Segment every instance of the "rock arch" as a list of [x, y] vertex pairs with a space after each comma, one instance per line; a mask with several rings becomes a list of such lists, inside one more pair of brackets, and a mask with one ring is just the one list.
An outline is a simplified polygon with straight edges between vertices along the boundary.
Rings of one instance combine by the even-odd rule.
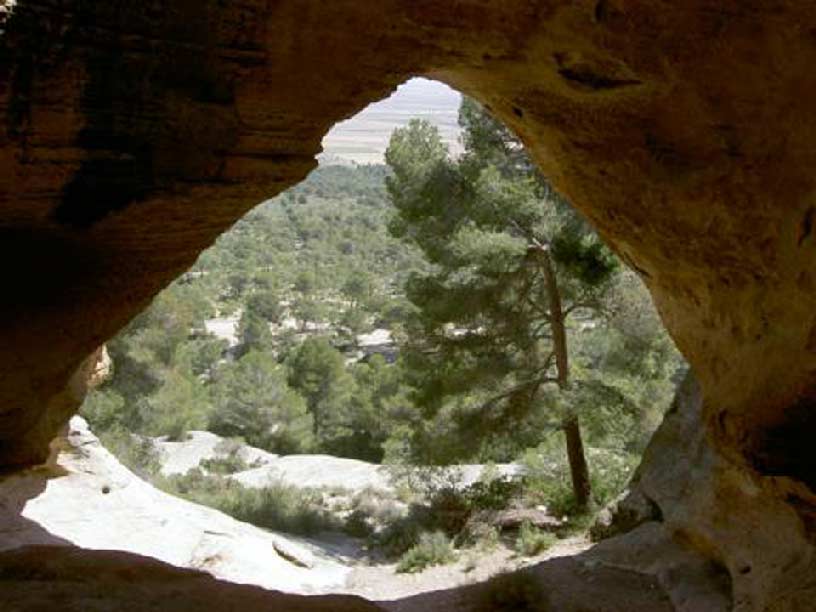
[[[813, 109], [816, 9], [811, 2], [604, 0], [385, 0], [364, 3], [358, 0], [159, 0], [143, 3], [7, 0], [0, 5], [0, 165], [0, 260], [4, 265], [0, 327], [0, 465], [23, 465], [44, 459], [47, 443], [79, 404], [91, 354], [251, 206], [299, 181], [313, 166], [321, 138], [330, 127], [418, 73], [439, 79], [480, 100], [521, 135], [543, 169], [650, 287], [663, 319], [700, 380], [704, 402], [696, 433], [705, 433], [685, 474], [689, 489], [661, 509], [674, 534], [727, 568], [734, 582], [735, 604], [742, 610], [794, 610], [803, 592], [813, 594], [816, 465], [809, 443], [816, 430], [816, 211], [816, 113]], [[751, 529], [750, 544], [738, 532]]]

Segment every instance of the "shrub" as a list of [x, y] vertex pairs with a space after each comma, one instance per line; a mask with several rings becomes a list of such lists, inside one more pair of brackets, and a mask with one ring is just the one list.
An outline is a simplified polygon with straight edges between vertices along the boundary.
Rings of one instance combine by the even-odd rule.
[[339, 528], [337, 521], [320, 508], [320, 495], [312, 490], [303, 490], [280, 482], [261, 489], [249, 489], [232, 480], [216, 475], [205, 475], [199, 470], [192, 470], [185, 475], [168, 478], [160, 484], [165, 491], [216, 509], [237, 519], [267, 529], [301, 535], [312, 535], [319, 532]]
[[150, 480], [161, 470], [161, 464], [158, 452], [150, 439], [138, 437], [119, 427], [115, 427], [109, 431], [103, 431], [99, 436], [101, 444], [110, 452], [124, 465], [143, 480]]
[[470, 516], [471, 512], [463, 495], [453, 489], [444, 489], [436, 493], [427, 504], [412, 504], [405, 516], [389, 524], [379, 535], [376, 542], [390, 558], [406, 554], [411, 549], [419, 545], [424, 532], [438, 532], [449, 538], [454, 538], [463, 530]]
[[[555, 456], [553, 449], [542, 445], [539, 449], [527, 451], [522, 459], [526, 474], [524, 481], [524, 496], [531, 505], [544, 504], [554, 516], [580, 519], [572, 490], [568, 466], [563, 456]], [[602, 507], [619, 495], [626, 487], [638, 462], [638, 456], [629, 453], [607, 449], [588, 449], [593, 501], [596, 507]], [[555, 452], [561, 448], [556, 445]]]
[[487, 479], [483, 478], [479, 481], [474, 483], [463, 491], [470, 507], [475, 510], [500, 510], [508, 507], [513, 500], [522, 496], [523, 488], [523, 481], [499, 477]]
[[609, 451], [604, 449], [599, 449], [591, 454], [591, 482], [594, 501], [598, 507], [603, 507], [617, 497], [627, 486], [639, 462], [639, 456], [630, 453]]
[[125, 399], [113, 389], [95, 389], [88, 394], [80, 409], [80, 413], [88, 422], [93, 431], [99, 433], [112, 430], [120, 426], [125, 412]]
[[392, 558], [401, 556], [413, 547], [417, 545], [423, 532], [423, 524], [427, 521], [418, 517], [414, 506], [407, 516], [387, 526], [375, 539], [375, 543], [381, 548], [385, 555]]
[[200, 466], [208, 472], [216, 474], [232, 474], [247, 470], [249, 466], [240, 456], [235, 454], [224, 456], [204, 459], [200, 462]]
[[568, 477], [556, 476], [548, 480], [534, 480], [525, 482], [525, 495], [530, 505], [545, 505], [549, 513], [558, 518], [571, 516], [578, 511], [572, 487]]
[[[496, 478], [478, 482], [463, 488], [456, 485], [450, 472], [429, 469], [430, 477], [429, 482], [418, 483], [411, 487], [425, 503], [413, 503], [409, 508], [408, 513], [398, 520], [393, 520], [379, 536], [377, 542], [388, 556], [399, 556], [418, 544], [421, 533], [438, 531], [460, 543], [465, 542], [469, 545], [482, 545], [482, 534], [487, 539], [483, 547], [488, 550], [496, 547], [499, 542], [499, 532], [475, 519], [482, 512], [508, 508], [513, 500], [521, 496], [522, 484], [518, 481]], [[400, 478], [397, 482], [406, 483], [407, 478]]]
[[215, 447], [216, 457], [205, 459], [200, 462], [200, 466], [208, 472], [216, 474], [231, 474], [247, 470], [250, 466], [246, 462], [239, 454], [244, 444], [243, 438], [227, 438], [219, 442]]
[[552, 534], [542, 531], [534, 526], [526, 520], [521, 526], [518, 533], [515, 546], [517, 552], [524, 556], [535, 556], [545, 551], [555, 543], [557, 538]]
[[471, 501], [468, 497], [466, 492], [451, 488], [444, 488], [435, 493], [429, 501], [429, 513], [432, 524], [431, 528], [439, 530], [452, 537], [460, 533], [467, 523], [473, 511]]
[[407, 515], [407, 509], [405, 505], [395, 500], [391, 494], [387, 494], [369, 487], [354, 494], [351, 500], [351, 507], [354, 513], [366, 518], [371, 531], [378, 530], [399, 521]]
[[484, 552], [490, 552], [496, 549], [502, 541], [500, 530], [486, 522], [480, 521], [471, 521], [463, 532], [458, 535], [457, 542], [470, 547], [474, 547]]
[[531, 449], [526, 452], [521, 460], [525, 470], [524, 485], [524, 497], [529, 505], [545, 505], [549, 513], [557, 517], [567, 516], [575, 512], [576, 508], [569, 473], [569, 468], [564, 457], [566, 452], [562, 444], [556, 444], [552, 448], [543, 443], [538, 449]]
[[361, 510], [358, 509], [353, 511], [345, 520], [344, 531], [352, 537], [363, 538], [369, 537], [373, 533], [373, 529], [369, 522], [367, 514]]
[[450, 539], [443, 532], [434, 532], [432, 533], [422, 533], [417, 544], [405, 552], [400, 559], [396, 569], [397, 573], [408, 573], [419, 572], [431, 566], [442, 565], [455, 561], [456, 555]]

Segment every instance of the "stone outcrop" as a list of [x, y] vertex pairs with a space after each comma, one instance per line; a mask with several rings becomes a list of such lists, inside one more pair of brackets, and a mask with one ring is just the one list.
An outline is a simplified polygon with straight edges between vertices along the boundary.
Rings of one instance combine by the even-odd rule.
[[345, 586], [351, 568], [317, 548], [296, 538], [269, 532], [236, 520], [217, 511], [164, 493], [139, 478], [119, 463], [100, 443], [80, 417], [74, 417], [65, 433], [52, 443], [52, 456], [48, 465], [26, 470], [0, 478], [0, 552], [39, 546], [74, 546], [92, 550], [115, 550], [156, 559], [178, 567], [205, 571], [218, 579], [299, 593], [322, 593], [340, 590]]
[[[49, 441], [81, 402], [94, 351], [254, 204], [299, 181], [312, 167], [326, 130], [416, 73], [437, 78], [482, 101], [521, 136], [545, 172], [647, 283], [666, 325], [701, 381], [702, 407], [680, 461], [665, 462], [663, 477], [690, 484], [684, 490], [709, 516], [699, 527], [670, 508], [687, 500], [667, 495], [660, 509], [687, 544], [734, 575], [749, 567], [751, 588], [737, 586], [734, 602], [744, 610], [795, 610], [797, 598], [814, 597], [812, 554], [816, 512], [816, 464], [810, 443], [816, 433], [816, 203], [816, 115], [812, 69], [816, 59], [816, 5], [808, 1], [658, 0], [343, 0], [84, 2], [77, 0], [3, 0], [0, 4], [0, 261], [5, 262], [0, 327], [0, 464], [13, 467], [45, 459]], [[731, 524], [766, 524], [785, 525], [776, 538], [743, 534], [744, 547], [734, 546]]]
[[[663, 537], [698, 551], [701, 559], [707, 560], [709, 576], [727, 576], [734, 610], [806, 610], [813, 606], [814, 570], [816, 566], [816, 554], [799, 509], [787, 501], [766, 496], [752, 478], [726, 458], [706, 436], [701, 421], [703, 402], [700, 386], [690, 374], [679, 388], [672, 408], [650, 443], [626, 496], [615, 504], [615, 516], [611, 526], [625, 532], [640, 524], [651, 524], [664, 533]], [[609, 540], [606, 547], [619, 552], [626, 548], [619, 539]], [[661, 575], [684, 575], [675, 566], [671, 571], [661, 567]], [[708, 609], [693, 607], [688, 610]]]
[[62, 546], [35, 546], [0, 553], [0, 591], [3, 597], [3, 610], [7, 612], [27, 612], [57, 608], [64, 612], [109, 612], [113, 610], [127, 610], [131, 612], [154, 612], [158, 610], [171, 610], [175, 612], [228, 612], [261, 610], [275, 612], [377, 612], [383, 609], [354, 596], [302, 596], [279, 593], [252, 586], [239, 585], [217, 580], [203, 572], [175, 567], [150, 558], [118, 551], [94, 551]]

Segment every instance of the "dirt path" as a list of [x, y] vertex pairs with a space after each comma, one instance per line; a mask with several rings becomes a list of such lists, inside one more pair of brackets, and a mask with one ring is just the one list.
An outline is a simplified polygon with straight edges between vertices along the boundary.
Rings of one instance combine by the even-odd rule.
[[[455, 564], [433, 567], [420, 573], [410, 574], [396, 574], [396, 563], [380, 564], [369, 564], [364, 558], [352, 559], [353, 551], [348, 547], [349, 560], [354, 566], [345, 588], [340, 592], [358, 595], [374, 601], [381, 601], [401, 599], [420, 594], [484, 581], [499, 573], [532, 565], [551, 558], [575, 555], [587, 549], [591, 544], [581, 536], [562, 540], [542, 554], [532, 557], [519, 557], [514, 551], [502, 546], [491, 552], [461, 551]], [[393, 612], [398, 612], [398, 608], [393, 608]]]

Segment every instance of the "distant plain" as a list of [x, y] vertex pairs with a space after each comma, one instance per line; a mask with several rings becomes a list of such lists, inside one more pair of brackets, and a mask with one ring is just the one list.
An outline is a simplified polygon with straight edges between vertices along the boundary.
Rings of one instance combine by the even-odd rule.
[[458, 110], [462, 95], [441, 83], [416, 77], [402, 85], [391, 97], [373, 104], [354, 117], [335, 126], [323, 140], [324, 152], [320, 158], [322, 164], [375, 164], [384, 163], [384, 154], [395, 126], [403, 126], [416, 117], [428, 120], [438, 128], [452, 152], [457, 153], [461, 148], [459, 140]]

